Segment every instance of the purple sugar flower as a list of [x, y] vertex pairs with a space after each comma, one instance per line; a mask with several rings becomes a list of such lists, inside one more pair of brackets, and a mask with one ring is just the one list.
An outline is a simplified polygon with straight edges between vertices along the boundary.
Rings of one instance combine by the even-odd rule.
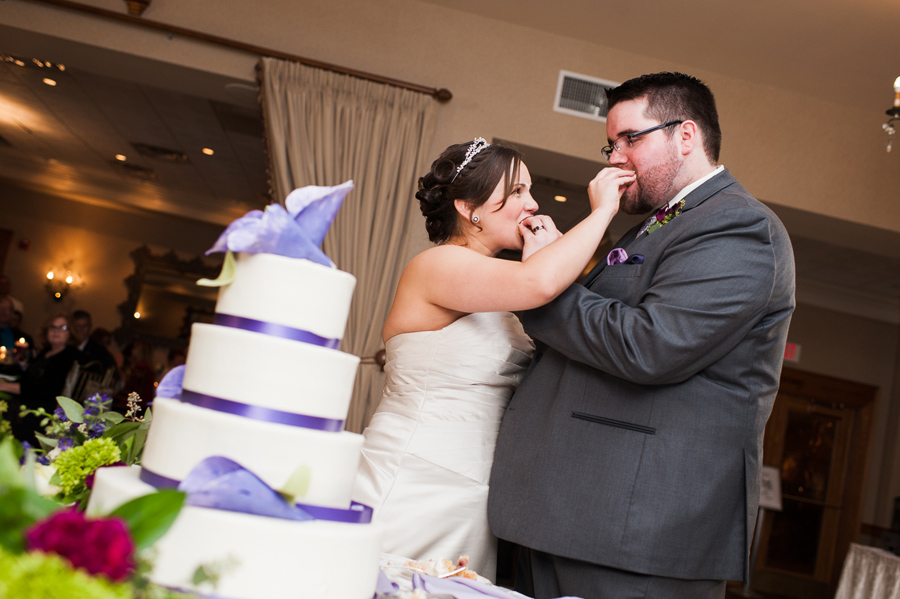
[[319, 248], [346, 195], [353, 189], [353, 181], [348, 181], [340, 185], [331, 187], [308, 186], [294, 190], [285, 200], [285, 206], [275, 203], [268, 205], [264, 211], [254, 210], [231, 223], [206, 253], [223, 252], [227, 251], [249, 253], [268, 253], [295, 258], [303, 258], [327, 266], [333, 266], [332, 262]]

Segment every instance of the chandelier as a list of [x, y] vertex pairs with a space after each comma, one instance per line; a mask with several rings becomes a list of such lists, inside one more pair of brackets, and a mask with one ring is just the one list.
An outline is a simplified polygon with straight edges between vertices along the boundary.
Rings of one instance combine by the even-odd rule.
[[891, 152], [893, 136], [896, 132], [895, 122], [900, 120], [900, 76], [893, 82], [895, 95], [893, 106], [892, 108], [886, 111], [886, 113], [890, 118], [882, 126], [883, 130], [887, 133], [888, 139], [886, 149], [887, 152]]

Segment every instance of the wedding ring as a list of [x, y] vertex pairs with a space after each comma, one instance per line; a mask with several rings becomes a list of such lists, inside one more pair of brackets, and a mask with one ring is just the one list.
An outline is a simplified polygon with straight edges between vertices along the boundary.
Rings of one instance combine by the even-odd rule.
[[532, 232], [536, 232], [536, 231], [545, 229], [546, 228], [542, 225], [539, 225], [532, 228]]

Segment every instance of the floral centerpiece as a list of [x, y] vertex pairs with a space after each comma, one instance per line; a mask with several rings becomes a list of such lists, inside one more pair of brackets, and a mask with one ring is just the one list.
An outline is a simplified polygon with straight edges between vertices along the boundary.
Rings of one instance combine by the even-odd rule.
[[0, 442], [0, 599], [56, 599], [62, 597], [90, 599], [172, 599], [186, 596], [151, 584], [145, 576], [150, 567], [146, 551], [172, 524], [184, 501], [184, 493], [168, 490], [140, 497], [124, 504], [106, 517], [89, 518], [72, 506], [64, 507], [58, 502], [39, 493], [34, 485], [33, 470], [20, 468], [16, 443], [11, 437]]
[[139, 462], [152, 417], [150, 410], [140, 417], [140, 398], [135, 392], [128, 396], [128, 411], [123, 415], [111, 409], [111, 399], [105, 395], [97, 394], [86, 399], [83, 405], [66, 397], [57, 397], [59, 407], [51, 414], [40, 408], [34, 410], [22, 409], [22, 414], [33, 414], [39, 417], [45, 432], [36, 434], [40, 447], [36, 449], [25, 443], [25, 460], [34, 471], [40, 489], [44, 494], [53, 495], [62, 503], [85, 505], [92, 486], [94, 472], [101, 466], [118, 465], [131, 465]]

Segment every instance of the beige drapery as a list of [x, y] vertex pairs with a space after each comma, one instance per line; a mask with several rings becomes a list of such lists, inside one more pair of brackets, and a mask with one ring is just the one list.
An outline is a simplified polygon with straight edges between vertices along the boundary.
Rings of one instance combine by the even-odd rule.
[[322, 246], [337, 267], [357, 277], [357, 284], [341, 349], [361, 357], [345, 429], [360, 433], [380, 400], [385, 375], [372, 358], [382, 346], [381, 331], [402, 269], [405, 252], [405, 233], [409, 220], [419, 211], [414, 207], [417, 179], [429, 165], [428, 152], [434, 131], [437, 109], [432, 96], [272, 58], [260, 59], [261, 97], [267, 138], [270, 173], [276, 200], [283, 202], [290, 190], [307, 185], [334, 185], [353, 179], [355, 189], [347, 196]]

